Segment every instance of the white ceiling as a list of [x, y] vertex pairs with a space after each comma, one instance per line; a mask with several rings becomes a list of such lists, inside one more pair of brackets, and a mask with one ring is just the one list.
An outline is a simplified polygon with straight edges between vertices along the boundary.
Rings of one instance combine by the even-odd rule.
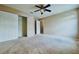
[[35, 5], [33, 4], [5, 4], [6, 6], [14, 8], [26, 13], [33, 16], [37, 18], [42, 18], [56, 14], [70, 10], [74, 9], [79, 7], [79, 5], [77, 4], [52, 4], [51, 7], [46, 8], [52, 10], [52, 12], [48, 13], [50, 12], [44, 12], [43, 16], [42, 14], [41, 16], [40, 12], [37, 12], [31, 13], [39, 8], [35, 7]]

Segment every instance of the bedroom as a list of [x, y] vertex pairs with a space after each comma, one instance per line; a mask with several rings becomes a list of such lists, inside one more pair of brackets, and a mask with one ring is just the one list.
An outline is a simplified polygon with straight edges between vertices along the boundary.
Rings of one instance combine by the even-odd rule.
[[[50, 12], [44, 11], [42, 8], [40, 11], [40, 8], [35, 7], [35, 5], [33, 4], [3, 4], [5, 5], [0, 5], [0, 43], [1, 41], [0, 46], [0, 53], [5, 54], [11, 53], [15, 54], [16, 52], [16, 54], [21, 53], [19, 54], [24, 53], [24, 54], [31, 53], [29, 54], [33, 53], [40, 54], [40, 53], [45, 54], [49, 54], [53, 53], [51, 54], [58, 53], [56, 54], [61, 53], [59, 54], [64, 53], [79, 53], [78, 49], [78, 45], [76, 44], [78, 44], [79, 32], [79, 5], [77, 4], [50, 4], [50, 7], [46, 8], [52, 11]], [[34, 11], [36, 10], [39, 10], [38, 12]], [[41, 5], [36, 5], [38, 6], [39, 6]], [[47, 5], [42, 5], [45, 6]]]

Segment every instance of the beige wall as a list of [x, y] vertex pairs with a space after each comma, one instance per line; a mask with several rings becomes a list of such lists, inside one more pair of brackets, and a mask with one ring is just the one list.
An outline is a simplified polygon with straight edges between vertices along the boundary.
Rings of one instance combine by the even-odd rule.
[[27, 17], [27, 36], [29, 37], [35, 35], [35, 19], [32, 17]]
[[18, 38], [19, 34], [18, 33], [18, 16], [14, 14], [9, 13], [0, 11], [0, 42], [14, 39]]
[[19, 37], [22, 37], [22, 17], [18, 17], [18, 31]]
[[40, 21], [38, 19], [36, 22], [36, 26], [37, 34], [40, 34]]
[[77, 20], [78, 22], [77, 16], [77, 12], [74, 10], [70, 11], [68, 11], [63, 13], [52, 16], [42, 19], [44, 28], [44, 33], [47, 34], [57, 35], [69, 37], [76, 37], [78, 32], [78, 27]]
[[[19, 17], [15, 14], [10, 13], [6, 12], [4, 12], [0, 11], [0, 42], [5, 41], [12, 40], [18, 38], [18, 37], [22, 37], [23, 32], [22, 31], [22, 21], [21, 17], [17, 18]], [[27, 26], [26, 24], [27, 30], [27, 36], [29, 37], [35, 35], [35, 19], [32, 17], [27, 17]]]

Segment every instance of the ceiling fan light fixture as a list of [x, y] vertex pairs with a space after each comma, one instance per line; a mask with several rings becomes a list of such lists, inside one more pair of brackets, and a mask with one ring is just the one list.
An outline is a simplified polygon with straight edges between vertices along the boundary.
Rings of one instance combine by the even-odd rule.
[[42, 16], [43, 13], [43, 10], [40, 10]]
[[48, 11], [46, 12], [51, 12], [51, 10], [45, 8], [51, 7], [50, 6], [52, 5], [48, 4], [46, 6], [43, 4], [39, 4], [41, 5], [36, 5], [34, 6], [41, 9], [33, 11], [36, 12], [40, 11], [42, 16], [43, 12]]

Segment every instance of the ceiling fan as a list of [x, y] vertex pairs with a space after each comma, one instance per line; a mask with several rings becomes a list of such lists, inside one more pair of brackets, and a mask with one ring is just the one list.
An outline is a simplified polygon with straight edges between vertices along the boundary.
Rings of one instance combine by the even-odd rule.
[[46, 12], [50, 12], [52, 11], [48, 9], [46, 9], [52, 5], [49, 4], [45, 5], [43, 4], [39, 4], [41, 5], [36, 5], [34, 6], [40, 9], [33, 11], [36, 12], [40, 11], [42, 16], [43, 12], [48, 11]]

